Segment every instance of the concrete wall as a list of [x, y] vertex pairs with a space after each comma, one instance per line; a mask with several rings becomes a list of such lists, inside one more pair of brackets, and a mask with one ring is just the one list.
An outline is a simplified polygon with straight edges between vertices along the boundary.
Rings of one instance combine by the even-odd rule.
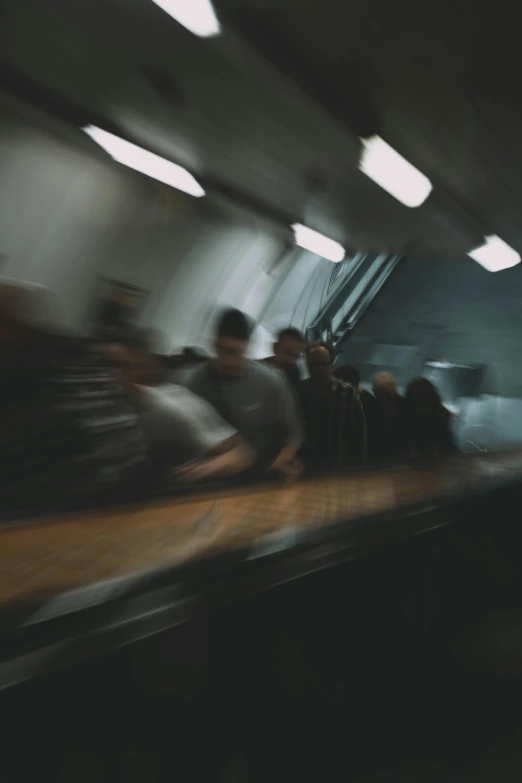
[[173, 350], [186, 344], [208, 346], [211, 324], [218, 306], [235, 305], [262, 322], [253, 344], [254, 355], [267, 355], [275, 330], [291, 323], [303, 327], [307, 318], [314, 318], [334, 265], [300, 249], [287, 249], [284, 230], [243, 212], [239, 207], [209, 198], [194, 200], [113, 162], [77, 129], [70, 128], [0, 93], [3, 120], [0, 129], [0, 254], [3, 274], [49, 286], [61, 300], [62, 320], [71, 327], [84, 329], [102, 276], [142, 287], [148, 291], [141, 322], [163, 331], [167, 349]]
[[345, 349], [347, 357], [357, 354], [369, 358], [375, 344], [393, 344], [418, 348], [411, 366], [412, 373], [424, 356], [433, 356], [460, 364], [483, 363], [487, 365], [487, 392], [509, 398], [522, 397], [522, 265], [497, 273], [489, 273], [471, 259], [465, 257], [453, 260], [418, 260], [411, 258], [402, 261], [372, 305], [355, 333], [353, 347], [348, 344]]

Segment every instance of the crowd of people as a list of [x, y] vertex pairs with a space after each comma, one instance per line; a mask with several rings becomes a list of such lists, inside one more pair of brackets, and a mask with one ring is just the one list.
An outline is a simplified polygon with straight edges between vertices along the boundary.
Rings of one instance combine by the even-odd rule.
[[[187, 349], [183, 355], [169, 359], [155, 351], [151, 334], [130, 324], [106, 324], [90, 339], [61, 334], [45, 328], [36, 316], [42, 295], [37, 286], [0, 282], [0, 424], [2, 435], [0, 492], [14, 503], [29, 497], [40, 503], [58, 497], [80, 497], [124, 487], [135, 488], [168, 476], [193, 480], [216, 476], [272, 474], [295, 477], [304, 470], [325, 469], [425, 455], [442, 455], [456, 450], [451, 430], [451, 417], [433, 385], [424, 378], [413, 379], [402, 398], [393, 375], [381, 371], [373, 380], [373, 394], [360, 388], [359, 372], [352, 366], [335, 367], [335, 351], [326, 341], [307, 344], [302, 334], [292, 326], [279, 332], [272, 355], [258, 362], [247, 358], [252, 325], [243, 313], [231, 308], [222, 313], [215, 326], [212, 357]], [[299, 361], [304, 355], [308, 378], [300, 379]]]

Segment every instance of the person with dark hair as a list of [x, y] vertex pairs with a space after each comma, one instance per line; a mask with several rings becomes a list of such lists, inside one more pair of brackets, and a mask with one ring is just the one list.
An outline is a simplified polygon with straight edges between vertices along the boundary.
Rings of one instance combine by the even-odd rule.
[[349, 464], [361, 464], [365, 458], [366, 442], [364, 413], [358, 394], [354, 386], [335, 377], [333, 373], [335, 353], [331, 345], [325, 342], [317, 342], [307, 346], [306, 357], [310, 377], [301, 383], [300, 390], [301, 406], [305, 423], [306, 439], [300, 455], [309, 467], [337, 467]]
[[187, 382], [188, 389], [209, 402], [230, 425], [236, 429], [256, 455], [256, 469], [293, 475], [299, 471], [296, 455], [302, 443], [302, 433], [293, 395], [283, 375], [260, 363], [247, 359], [246, 354], [251, 328], [246, 316], [237, 309], [229, 309], [223, 313], [216, 324], [214, 340], [215, 360], [196, 368]]
[[334, 376], [339, 379], [351, 385], [358, 390], [360, 381], [360, 374], [358, 370], [351, 365], [347, 364], [339, 367], [334, 370]]
[[375, 454], [377, 447], [378, 432], [380, 425], [376, 410], [376, 401], [374, 396], [366, 390], [360, 387], [360, 373], [358, 369], [351, 365], [347, 364], [335, 369], [334, 374], [336, 378], [350, 384], [356, 390], [364, 412], [366, 429], [366, 441], [367, 457], [372, 461], [376, 459]]
[[404, 411], [405, 435], [409, 453], [413, 456], [438, 456], [458, 452], [454, 439], [451, 427], [451, 413], [443, 406], [439, 393], [433, 384], [427, 378], [418, 378], [411, 381], [408, 385], [405, 396]]
[[107, 363], [82, 340], [49, 326], [56, 306], [46, 319], [48, 292], [43, 287], [0, 279], [0, 430], [2, 434], [2, 448], [0, 452], [0, 495], [3, 507], [25, 505], [29, 499], [33, 504], [78, 499], [127, 487], [131, 490], [136, 480], [145, 477], [147, 461], [146, 445], [133, 407], [127, 395], [111, 377]]
[[128, 330], [126, 337], [118, 344], [106, 345], [105, 354], [117, 370], [120, 383], [127, 389], [139, 412], [141, 425], [146, 436], [153, 472], [161, 474], [176, 469], [175, 474], [192, 480], [220, 476], [235, 475], [249, 467], [253, 459], [252, 454], [233, 427], [227, 424], [207, 402], [182, 386], [164, 382], [161, 359], [149, 343], [149, 335], [141, 329]]
[[389, 462], [404, 457], [406, 453], [404, 411], [404, 400], [397, 391], [397, 380], [390, 372], [382, 371], [374, 376], [372, 384], [373, 391], [372, 404], [368, 404], [367, 426], [368, 432], [368, 447], [370, 459], [377, 462]]
[[297, 363], [303, 352], [305, 345], [305, 339], [302, 333], [297, 329], [293, 327], [287, 327], [279, 332], [277, 339], [273, 346], [274, 354], [260, 361], [282, 371], [294, 389], [297, 390], [301, 379]]
[[240, 310], [233, 308], [224, 310], [217, 322], [215, 328], [214, 349], [216, 354], [215, 366], [221, 376], [236, 377], [242, 373], [248, 363], [245, 356], [252, 329], [250, 322]]

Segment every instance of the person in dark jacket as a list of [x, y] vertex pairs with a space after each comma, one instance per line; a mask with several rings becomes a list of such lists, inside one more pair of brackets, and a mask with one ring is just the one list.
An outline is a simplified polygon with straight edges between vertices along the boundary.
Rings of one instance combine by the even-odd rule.
[[287, 327], [279, 332], [277, 339], [273, 346], [274, 354], [260, 361], [270, 365], [282, 371], [294, 389], [297, 390], [301, 379], [297, 363], [303, 352], [305, 345], [305, 339], [302, 333], [297, 329], [293, 327]]
[[438, 456], [458, 452], [454, 439], [451, 426], [452, 415], [443, 405], [439, 394], [434, 385], [427, 378], [417, 378], [410, 382], [406, 391], [404, 409], [404, 419], [406, 440], [410, 455], [415, 456]]
[[352, 365], [346, 364], [335, 369], [334, 373], [335, 377], [353, 386], [357, 393], [361, 403], [365, 417], [366, 433], [366, 446], [367, 456], [370, 461], [374, 461], [374, 455], [377, 431], [381, 423], [378, 415], [377, 404], [374, 397], [371, 393], [360, 386], [360, 373], [358, 369]]
[[334, 375], [338, 379], [348, 383], [356, 389], [362, 404], [366, 416], [366, 408], [371, 406], [374, 402], [373, 394], [360, 387], [360, 374], [358, 369], [351, 365], [343, 365], [335, 370]]
[[358, 393], [352, 385], [335, 377], [333, 373], [334, 351], [328, 343], [319, 342], [311, 344], [305, 351], [310, 377], [301, 383], [300, 390], [301, 409], [305, 425], [305, 442], [301, 452], [301, 456], [306, 466], [313, 468], [339, 467], [344, 465], [361, 464], [365, 458], [366, 444], [364, 413]]
[[379, 462], [388, 462], [406, 456], [406, 445], [404, 415], [404, 398], [397, 392], [397, 380], [390, 372], [382, 371], [374, 376], [372, 385], [373, 391], [373, 397], [371, 411], [368, 415], [368, 430], [369, 450], [372, 461]]

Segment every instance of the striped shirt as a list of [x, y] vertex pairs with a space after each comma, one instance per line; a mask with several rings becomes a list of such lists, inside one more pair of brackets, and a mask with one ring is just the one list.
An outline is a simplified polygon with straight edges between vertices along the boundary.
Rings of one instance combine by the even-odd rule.
[[309, 380], [302, 381], [300, 388], [300, 402], [305, 425], [305, 441], [301, 453], [302, 458], [308, 466], [329, 468], [360, 464], [364, 461], [366, 453], [366, 429], [364, 413], [358, 393], [354, 387], [336, 378], [332, 378], [330, 383], [315, 383]]
[[123, 389], [112, 379], [108, 365], [101, 358], [90, 353], [81, 341], [66, 340], [53, 344], [44, 361], [39, 362], [38, 357], [0, 379], [0, 423], [2, 434], [2, 447], [0, 451], [0, 492], [3, 497], [28, 500], [27, 491], [33, 492], [35, 502], [41, 497], [78, 497], [129, 481], [144, 471], [147, 459], [147, 451], [136, 413]]

